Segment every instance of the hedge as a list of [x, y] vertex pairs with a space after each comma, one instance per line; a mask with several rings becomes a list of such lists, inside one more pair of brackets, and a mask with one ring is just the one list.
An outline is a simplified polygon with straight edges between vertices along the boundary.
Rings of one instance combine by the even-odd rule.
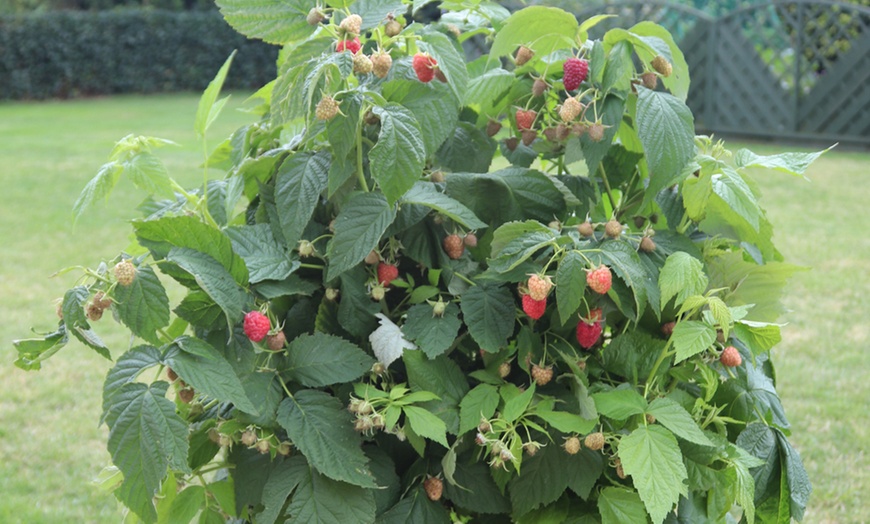
[[37, 99], [137, 92], [146, 93], [204, 89], [230, 53], [237, 48], [238, 54], [226, 82], [226, 87], [248, 89], [260, 87], [274, 77], [278, 48], [258, 41], [248, 40], [234, 31], [217, 12], [177, 12], [147, 9], [102, 12], [63, 11], [0, 17], [0, 99]]

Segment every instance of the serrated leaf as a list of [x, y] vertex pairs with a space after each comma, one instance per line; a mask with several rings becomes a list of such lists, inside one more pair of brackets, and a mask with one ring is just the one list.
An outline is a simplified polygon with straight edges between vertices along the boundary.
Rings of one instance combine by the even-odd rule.
[[26, 371], [32, 371], [41, 369], [41, 362], [60, 350], [68, 341], [67, 330], [62, 322], [56, 331], [48, 334], [41, 338], [21, 339], [13, 340], [13, 344], [18, 352], [18, 357], [14, 363], [17, 367]]
[[446, 438], [446, 425], [442, 420], [425, 409], [414, 406], [404, 406], [402, 409], [408, 422], [415, 433], [423, 437], [442, 445], [446, 448], [450, 447]]
[[597, 419], [586, 419], [576, 414], [564, 411], [546, 411], [540, 410], [535, 412], [535, 415], [542, 419], [548, 424], [559, 431], [565, 433], [573, 433], [586, 434], [591, 432], [598, 422]]
[[191, 337], [181, 337], [175, 341], [175, 347], [170, 348], [164, 357], [164, 361], [187, 383], [195, 389], [223, 402], [230, 402], [243, 411], [254, 415], [258, 414], [257, 409], [248, 398], [241, 383], [232, 366], [221, 353], [209, 344], [199, 339]]
[[107, 413], [111, 404], [111, 398], [125, 385], [135, 381], [141, 372], [161, 363], [162, 358], [159, 352], [155, 347], [148, 345], [139, 345], [126, 352], [117, 359], [114, 367], [110, 369], [103, 384], [103, 393], [102, 397], [103, 417]]
[[427, 402], [419, 405], [433, 413], [445, 422], [448, 432], [457, 435], [460, 421], [459, 410], [460, 403], [469, 390], [468, 382], [465, 374], [455, 362], [443, 355], [435, 359], [428, 360], [421, 351], [406, 351], [403, 356], [403, 361], [406, 367], [409, 384], [414, 391], [427, 391], [436, 394], [441, 399]]
[[661, 397], [652, 401], [646, 411], [647, 414], [652, 415], [656, 418], [657, 422], [664, 426], [672, 432], [678, 437], [703, 446], [713, 446], [713, 442], [705, 435], [691, 415], [679, 404], [667, 397]]
[[756, 233], [760, 231], [762, 220], [762, 211], [755, 195], [750, 187], [742, 177], [731, 169], [727, 168], [711, 177], [711, 186], [713, 193], [723, 201], [733, 213], [745, 220]]
[[517, 11], [505, 21], [505, 25], [498, 31], [489, 54], [491, 60], [513, 53], [521, 45], [525, 45], [534, 51], [538, 56], [545, 56], [556, 50], [573, 47], [578, 43], [576, 39], [578, 35], [579, 25], [575, 16], [563, 10], [550, 7], [534, 6]]
[[734, 164], [738, 169], [747, 168], [766, 168], [805, 178], [806, 171], [813, 162], [823, 154], [832, 148], [829, 148], [821, 151], [809, 153], [789, 152], [766, 156], [758, 155], [747, 149], [741, 149], [736, 152], [734, 156]]
[[96, 175], [86, 184], [75, 203], [73, 207], [73, 216], [76, 221], [94, 202], [108, 197], [117, 183], [119, 179], [123, 169], [120, 163], [112, 161], [101, 166]]
[[417, 120], [421, 129], [427, 130], [420, 138], [424, 142], [427, 157], [434, 154], [445, 141], [453, 134], [459, 120], [459, 102], [451, 93], [449, 87], [439, 82], [421, 83], [417, 79], [397, 78], [384, 83], [382, 87], [382, 94], [387, 101], [400, 104], [412, 112]]
[[514, 298], [506, 286], [483, 282], [470, 288], [462, 296], [461, 308], [464, 321], [472, 337], [479, 346], [488, 352], [494, 352], [507, 343], [507, 338], [512, 334], [514, 325]]
[[367, 488], [376, 488], [374, 480], [367, 468], [368, 460], [360, 448], [360, 435], [354, 431], [350, 421], [350, 415], [338, 399], [322, 391], [308, 390], [300, 390], [291, 397], [285, 398], [279, 407], [277, 421], [287, 431], [287, 435], [316, 469], [331, 479]]
[[605, 392], [596, 393], [592, 395], [596, 408], [601, 415], [617, 420], [624, 420], [634, 415], [642, 414], [647, 408], [647, 402], [634, 388], [627, 388], [625, 389], [617, 389]]
[[660, 524], [678, 501], [681, 495], [687, 495], [687, 488], [684, 482], [689, 478], [677, 440], [669, 431], [659, 426], [640, 426], [630, 434], [620, 440], [618, 451], [625, 473], [631, 476], [634, 484], [654, 524]]
[[636, 125], [638, 135], [643, 145], [650, 171], [650, 181], [645, 193], [645, 200], [651, 201], [658, 192], [678, 181], [684, 167], [695, 154], [694, 138], [694, 122], [691, 110], [679, 99], [668, 93], [650, 90], [641, 86], [637, 88], [638, 93]]
[[319, 152], [301, 152], [289, 157], [281, 164], [276, 175], [275, 188], [275, 200], [282, 229], [287, 247], [293, 248], [302, 237], [323, 192], [327, 189], [331, 156], [326, 150]]
[[327, 271], [327, 280], [332, 280], [362, 261], [377, 245], [380, 238], [396, 217], [394, 206], [389, 205], [383, 195], [376, 193], [361, 193], [356, 195], [345, 204], [336, 218], [335, 229], [336, 233], [329, 245], [327, 253], [330, 262]]
[[371, 369], [375, 361], [359, 347], [339, 337], [322, 333], [316, 333], [312, 335], [302, 335], [291, 341], [288, 351], [286, 366], [282, 370], [292, 379], [308, 387], [321, 387], [355, 380]]
[[493, 416], [498, 406], [500, 399], [497, 387], [487, 384], [479, 384], [465, 395], [460, 404], [460, 422], [458, 434], [462, 434], [477, 427], [482, 418], [490, 419]]
[[167, 472], [167, 466], [182, 472], [190, 472], [187, 465], [188, 443], [187, 438], [188, 424], [176, 414], [175, 405], [165, 398], [168, 383], [160, 381], [150, 385], [133, 382], [124, 385], [112, 396], [106, 419], [110, 429], [108, 447], [113, 462], [124, 475], [124, 481], [114, 493], [145, 522], [154, 522], [157, 516], [152, 500]]
[[506, 273], [512, 270], [527, 260], [540, 250], [546, 247], [555, 245], [555, 240], [556, 236], [554, 232], [549, 231], [535, 231], [526, 233], [511, 240], [498, 251], [492, 250], [491, 253], [492, 257], [489, 261], [490, 268], [501, 273]]
[[676, 351], [675, 360], [678, 363], [697, 354], [702, 352], [711, 347], [716, 338], [716, 331], [710, 326], [702, 322], [696, 321], [682, 321], [677, 323], [672, 332], [671, 339], [673, 346]]
[[404, 335], [399, 327], [395, 324], [387, 317], [379, 313], [375, 315], [379, 319], [380, 327], [369, 335], [369, 340], [376, 358], [387, 367], [397, 359], [401, 358], [405, 350], [418, 350], [417, 346], [413, 343], [405, 339]]
[[370, 524], [374, 522], [376, 506], [372, 490], [331, 479], [321, 473], [301, 456], [294, 456], [289, 460], [290, 473], [295, 481], [294, 492], [286, 512], [290, 517], [286, 522], [292, 524], [346, 524], [351, 522], [363, 524]]
[[129, 286], [116, 286], [114, 294], [115, 310], [120, 320], [137, 336], [149, 342], [156, 344], [161, 344], [157, 331], [168, 325], [170, 319], [169, 300], [165, 290], [159, 279], [150, 266], [140, 265], [137, 269], [136, 277]]
[[428, 304], [417, 304], [408, 310], [406, 320], [402, 327], [402, 331], [410, 340], [414, 341], [429, 358], [435, 358], [448, 350], [455, 340], [462, 323], [458, 318], [459, 308], [452, 302], [447, 304], [444, 312], [440, 317], [434, 315], [432, 306]]
[[484, 463], [459, 460], [456, 465], [456, 469], [454, 473], [455, 485], [448, 482], [444, 485], [444, 496], [459, 507], [477, 513], [490, 514], [509, 513], [511, 508], [509, 500], [499, 489], [493, 480], [488, 468]]
[[340, 274], [341, 290], [338, 314], [338, 319], [342, 327], [348, 332], [357, 337], [364, 337], [372, 332], [377, 324], [375, 314], [381, 311], [380, 304], [372, 300], [367, 291], [366, 281], [370, 278], [366, 270], [359, 266]]
[[642, 21], [628, 30], [648, 45], [636, 48], [640, 59], [648, 63], [657, 55], [664, 55], [672, 63], [673, 73], [668, 77], [662, 78], [662, 84], [681, 100], [687, 99], [690, 82], [688, 65], [682, 52], [669, 31], [663, 27], [651, 21]]
[[445, 35], [439, 32], [431, 32], [423, 35], [422, 41], [418, 43], [420, 49], [430, 54], [437, 60], [439, 68], [447, 79], [447, 82], [456, 98], [464, 106], [468, 80], [465, 55], [456, 49], [450, 39]]
[[750, 470], [755, 484], [754, 500], [756, 504], [762, 502], [771, 493], [779, 489], [779, 482], [781, 467], [781, 461], [776, 434], [773, 429], [762, 423], [750, 423], [738, 436], [736, 444], [753, 456], [761, 460], [763, 464]]
[[375, 107], [371, 110], [381, 119], [381, 126], [377, 144], [368, 152], [372, 175], [391, 205], [398, 201], [414, 184], [421, 177], [426, 157], [425, 147], [421, 137], [422, 132], [418, 122], [410, 110], [397, 103], [389, 103], [382, 107]]
[[660, 305], [659, 295], [654, 275], [649, 274], [635, 249], [625, 242], [610, 241], [602, 243], [599, 248], [599, 252], [585, 253], [589, 259], [597, 263], [603, 263], [612, 267], [617, 276], [623, 280], [631, 290], [634, 297], [637, 316], [641, 316], [647, 302], [658, 316]]
[[481, 129], [468, 122], [459, 122], [454, 128], [452, 133], [440, 146], [435, 155], [435, 162], [442, 167], [454, 172], [487, 172], [492, 164], [493, 157], [499, 145]]
[[151, 195], [172, 198], [176, 197], [165, 165], [158, 157], [147, 151], [140, 151], [122, 163], [124, 174], [133, 182], [136, 187], [145, 191]]
[[402, 197], [403, 204], [417, 204], [431, 208], [447, 216], [451, 219], [471, 230], [487, 228], [487, 224], [476, 217], [473, 212], [462, 204], [443, 193], [439, 192], [433, 184], [419, 181]]
[[311, 35], [317, 27], [307, 23], [306, 17], [312, 6], [307, 0], [218, 0], [217, 4], [228, 23], [239, 32], [251, 38], [258, 38], [270, 43], [279, 45], [298, 40], [302, 40]]
[[760, 415], [765, 417], [769, 414], [777, 426], [788, 429], [790, 425], [772, 379], [765, 374], [761, 368], [754, 365], [750, 362], [745, 361], [743, 365], [732, 369], [738, 378], [726, 382], [720, 385], [716, 392], [715, 401], [724, 406], [723, 414], [740, 420], [750, 421], [757, 420]]
[[234, 251], [242, 257], [250, 273], [249, 279], [252, 284], [267, 280], [283, 280], [299, 267], [299, 262], [291, 259], [288, 253], [276, 241], [268, 224], [259, 224], [251, 226], [236, 226], [228, 228], [225, 231], [232, 241]]
[[675, 306], [682, 304], [689, 296], [702, 294], [707, 287], [708, 281], [703, 265], [699, 260], [684, 252], [677, 252], [670, 254], [660, 272], [658, 284], [661, 294], [661, 305], [667, 304], [671, 298], [676, 297]]
[[601, 524], [611, 524], [642, 523], [647, 521], [647, 515], [643, 504], [637, 492], [623, 488], [611, 487], [606, 487], [602, 491], [598, 500], [598, 508], [601, 515]]
[[468, 85], [468, 89], [465, 95], [465, 104], [469, 106], [477, 105], [487, 108], [493, 104], [494, 100], [498, 99], [510, 89], [516, 80], [514, 74], [501, 68], [493, 68], [478, 76], [470, 79]]
[[502, 414], [502, 418], [509, 423], [516, 421], [525, 414], [528, 407], [535, 394], [536, 384], [532, 383], [525, 391], [506, 400]]
[[106, 359], [111, 360], [111, 355], [108, 349], [99, 337], [91, 330], [85, 311], [85, 306], [90, 295], [88, 289], [84, 286], [77, 286], [65, 292], [61, 305], [61, 311], [63, 318], [63, 322], [67, 331], [72, 333], [80, 342], [93, 349]]
[[542, 448], [532, 457], [524, 459], [522, 465], [522, 474], [512, 479], [508, 485], [514, 516], [522, 516], [539, 507], [549, 504], [559, 498], [568, 486], [572, 472], [566, 466], [566, 455], [562, 449], [552, 444]]
[[205, 488], [198, 485], [190, 485], [178, 493], [172, 504], [170, 511], [172, 518], [175, 522], [191, 522], [196, 515], [203, 507], [206, 503], [207, 498]]
[[449, 524], [451, 520], [447, 511], [442, 505], [429, 499], [421, 486], [408, 494], [387, 512], [377, 518], [376, 524], [400, 524], [415, 523], [438, 524]]
[[752, 325], [748, 323], [739, 322], [734, 324], [734, 330], [735, 334], [753, 353], [756, 357], [769, 350], [782, 340], [780, 326], [775, 324]]
[[586, 285], [586, 261], [577, 251], [569, 251], [559, 263], [555, 278], [556, 301], [560, 318], [563, 324], [568, 323], [579, 308], [582, 302]]
[[243, 308], [247, 300], [246, 292], [236, 284], [229, 272], [216, 260], [207, 254], [187, 248], [174, 248], [167, 254], [166, 259], [176, 264], [191, 275], [202, 289], [219, 305], [226, 315], [230, 325], [240, 322], [243, 316]]
[[[647, 382], [655, 364], [661, 354], [666, 342], [659, 338], [655, 338], [640, 330], [632, 331], [630, 330], [613, 338], [610, 344], [602, 355], [602, 365], [606, 371], [625, 377], [634, 385]], [[660, 366], [657, 373], [660, 376], [668, 370], [673, 357], [667, 357]]]
[[235, 49], [226, 60], [213, 79], [212, 79], [200, 98], [194, 122], [194, 129], [197, 135], [201, 137], [205, 136], [207, 130], [211, 124], [217, 117], [225, 103], [226, 99], [216, 103], [216, 99], [220, 92], [236, 52]]

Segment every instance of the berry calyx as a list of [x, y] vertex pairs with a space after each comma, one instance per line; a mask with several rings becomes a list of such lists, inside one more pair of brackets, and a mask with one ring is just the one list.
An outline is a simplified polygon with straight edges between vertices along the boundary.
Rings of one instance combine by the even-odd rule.
[[428, 498], [432, 501], [436, 501], [440, 500], [443, 492], [443, 482], [436, 477], [429, 477], [424, 481], [423, 485]]
[[536, 111], [530, 110], [520, 110], [522, 109], [516, 111], [516, 121], [518, 129], [523, 130], [529, 130], [532, 126], [537, 115]]
[[259, 342], [263, 340], [269, 332], [271, 328], [271, 324], [269, 318], [259, 311], [251, 311], [245, 315], [243, 324], [244, 332], [249, 339], [255, 342]]
[[585, 447], [591, 450], [596, 451], [603, 449], [605, 443], [605, 439], [603, 433], [599, 432], [589, 434], [585, 437], [584, 442]]
[[552, 366], [546, 366], [546, 367], [533, 364], [531, 368], [531, 376], [537, 386], [543, 386], [547, 384], [552, 380], [553, 376], [553, 370]]
[[577, 58], [570, 58], [563, 64], [563, 82], [564, 86], [567, 91], [573, 91], [579, 88], [580, 84], [586, 79], [588, 73], [589, 67], [588, 61]]
[[545, 312], [547, 303], [546, 298], [542, 300], [536, 300], [530, 295], [522, 295], [522, 306], [523, 310], [528, 316], [534, 320], [541, 318]]
[[610, 289], [612, 285], [612, 274], [610, 270], [607, 266], [602, 265], [588, 272], [586, 277], [587, 285], [594, 291], [599, 294], [606, 294]]
[[283, 331], [279, 331], [275, 333], [267, 335], [266, 340], [266, 345], [270, 351], [280, 351], [284, 348], [286, 341], [286, 336]]
[[739, 352], [736, 347], [732, 346], [727, 346], [723, 351], [720, 357], [720, 363], [727, 367], [735, 367], [740, 366], [742, 362], [742, 358]]
[[359, 38], [356, 37], [351, 40], [339, 40], [336, 45], [336, 52], [342, 52], [346, 50], [350, 51], [352, 54], [356, 54], [360, 50], [362, 46]]
[[583, 104], [573, 97], [568, 97], [563, 103], [559, 111], [560, 118], [565, 122], [569, 123], [576, 119], [579, 116], [583, 109]]
[[117, 263], [114, 267], [114, 276], [119, 285], [126, 287], [132, 284], [137, 274], [137, 269], [127, 258]]
[[373, 54], [371, 58], [372, 66], [372, 71], [374, 75], [381, 79], [386, 77], [390, 70], [392, 65], [392, 58], [390, 54], [379, 50], [377, 53]]
[[433, 57], [427, 54], [421, 53], [414, 54], [412, 61], [412, 66], [419, 80], [424, 83], [430, 82], [435, 77], [435, 69], [437, 66], [437, 60]]
[[553, 287], [553, 283], [550, 277], [546, 275], [542, 276], [533, 273], [529, 278], [527, 282], [528, 293], [531, 298], [537, 301], [544, 300], [546, 299]]
[[381, 262], [377, 268], [377, 278], [379, 283], [385, 287], [389, 287], [390, 283], [399, 276], [399, 271], [396, 265]]
[[570, 455], [574, 455], [578, 453], [581, 448], [581, 444], [579, 438], [575, 436], [573, 436], [566, 439], [562, 447], [564, 448], [565, 452]]
[[517, 51], [516, 55], [515, 60], [516, 65], [521, 66], [525, 64], [534, 56], [534, 52], [526, 46], [520, 46]]
[[455, 234], [451, 234], [444, 238], [442, 242], [442, 247], [449, 258], [455, 260], [460, 259], [465, 249], [463, 238]]
[[666, 78], [672, 74], [672, 65], [665, 57], [661, 55], [657, 55], [651, 62], [653, 69]]

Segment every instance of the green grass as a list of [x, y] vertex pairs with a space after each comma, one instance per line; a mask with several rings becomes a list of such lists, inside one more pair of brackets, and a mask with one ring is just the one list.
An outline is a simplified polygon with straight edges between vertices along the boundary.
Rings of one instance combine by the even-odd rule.
[[[140, 97], [118, 97], [68, 102], [0, 104], [0, 185], [4, 192], [4, 205], [0, 207], [0, 226], [3, 240], [0, 261], [0, 348], [0, 523], [119, 522], [120, 508], [111, 495], [98, 492], [90, 482], [108, 462], [105, 427], [98, 427], [101, 382], [110, 364], [79, 343], [71, 343], [37, 373], [25, 373], [10, 365], [15, 356], [9, 341], [26, 335], [30, 327], [45, 331], [55, 326], [54, 300], [76, 280], [73, 273], [52, 279], [47, 278], [59, 268], [71, 265], [93, 266], [116, 255], [128, 242], [130, 219], [143, 194], [123, 182], [110, 202], [88, 212], [73, 229], [70, 210], [81, 188], [105, 160], [115, 140], [129, 133], [165, 137], [181, 144], [159, 152], [173, 175], [187, 186], [201, 181], [201, 152], [192, 130], [197, 97], [190, 95]], [[791, 440], [801, 453], [815, 487], [805, 523], [870, 523], [870, 420], [865, 404], [870, 396], [870, 353], [864, 347], [870, 338], [870, 298], [870, 244], [866, 230], [870, 217], [865, 205], [864, 177], [870, 154], [833, 152], [820, 159], [809, 171], [810, 183], [780, 174], [759, 173], [759, 181], [780, 248], [788, 261], [815, 268], [797, 275], [790, 286], [783, 344], [777, 347], [778, 387], [795, 430]], [[245, 97], [235, 96], [210, 133], [212, 146], [251, 118], [234, 110]], [[109, 346], [123, 348], [130, 342], [108, 318], [98, 326]], [[750, 146], [756, 151], [769, 153], [782, 147]]]

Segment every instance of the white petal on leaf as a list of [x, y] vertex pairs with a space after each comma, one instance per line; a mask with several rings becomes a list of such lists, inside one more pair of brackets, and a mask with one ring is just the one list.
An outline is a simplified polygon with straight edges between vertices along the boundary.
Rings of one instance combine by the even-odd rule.
[[376, 357], [381, 362], [388, 367], [392, 362], [401, 357], [404, 350], [407, 349], [414, 350], [418, 349], [416, 345], [404, 338], [401, 329], [382, 313], [376, 315], [380, 322], [380, 327], [370, 334], [369, 339]]

